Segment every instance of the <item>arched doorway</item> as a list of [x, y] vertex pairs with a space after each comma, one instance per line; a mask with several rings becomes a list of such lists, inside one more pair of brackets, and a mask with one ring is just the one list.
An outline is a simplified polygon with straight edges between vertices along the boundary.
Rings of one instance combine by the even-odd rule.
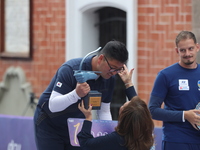
[[[98, 26], [99, 30], [99, 45], [105, 45], [108, 41], [113, 40], [117, 40], [123, 42], [125, 45], [126, 43], [126, 32], [127, 34], [126, 25], [126, 12], [122, 10], [116, 8], [110, 7], [105, 7], [101, 8], [96, 11], [98, 18], [99, 22], [96, 24], [94, 25]], [[118, 112], [120, 107], [126, 100], [126, 96], [124, 91], [125, 89], [125, 87], [121, 79], [117, 74], [116, 76], [115, 87], [111, 104], [111, 108], [112, 118], [115, 120], [117, 120], [118, 116]]]

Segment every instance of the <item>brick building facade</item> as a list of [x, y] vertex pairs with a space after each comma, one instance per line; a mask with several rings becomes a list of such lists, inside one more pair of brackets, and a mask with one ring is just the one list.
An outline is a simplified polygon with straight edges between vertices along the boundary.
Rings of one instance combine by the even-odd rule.
[[[138, 93], [140, 97], [148, 102], [153, 83], [158, 72], [160, 70], [173, 63], [177, 62], [178, 58], [174, 48], [175, 46], [174, 41], [177, 33], [183, 30], [192, 30], [192, 4], [191, 0], [176, 1], [172, 0], [138, 0], [137, 4], [138, 22], [137, 26], [138, 30], [137, 40], [137, 66], [137, 87]], [[66, 0], [32, 0], [32, 9], [33, 11], [32, 15], [33, 19], [32, 24], [33, 28], [32, 46], [33, 51], [31, 60], [9, 59], [0, 58], [0, 81], [3, 80], [3, 76], [7, 68], [11, 66], [20, 66], [25, 72], [28, 82], [30, 82], [37, 97], [39, 97], [42, 92], [46, 88], [57, 69], [66, 60], [65, 55], [66, 44], [66, 27], [67, 29], [66, 20]], [[159, 121], [156, 125], [160, 125]]]

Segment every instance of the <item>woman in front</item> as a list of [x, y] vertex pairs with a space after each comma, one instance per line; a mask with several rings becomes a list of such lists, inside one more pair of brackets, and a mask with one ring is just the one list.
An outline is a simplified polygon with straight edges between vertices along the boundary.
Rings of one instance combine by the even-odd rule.
[[153, 135], [154, 125], [149, 111], [147, 107], [146, 103], [137, 96], [133, 96], [130, 101], [128, 101], [122, 105], [119, 111], [118, 124], [115, 128], [115, 131], [107, 135], [94, 138], [91, 133], [92, 121], [92, 116], [91, 109], [92, 111], [92, 107], [91, 105], [87, 111], [84, 107], [84, 105], [82, 101], [80, 105], [79, 103], [79, 108], [83, 113], [85, 115], [85, 119], [83, 124], [82, 129], [77, 136], [79, 141], [80, 147], [84, 150], [150, 150], [154, 143], [154, 139]]

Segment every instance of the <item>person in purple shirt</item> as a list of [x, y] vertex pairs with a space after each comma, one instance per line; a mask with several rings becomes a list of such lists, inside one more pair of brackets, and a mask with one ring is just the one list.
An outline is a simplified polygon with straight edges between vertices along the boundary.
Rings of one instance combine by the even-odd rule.
[[[200, 101], [200, 66], [197, 62], [197, 53], [200, 49], [195, 36], [192, 32], [188, 31], [181, 31], [177, 36], [175, 42], [176, 46], [175, 50], [179, 57], [179, 62], [176, 63], [160, 71], [157, 76], [150, 97], [149, 108], [153, 118], [154, 119], [163, 121], [163, 135], [162, 150], [200, 150], [200, 132], [198, 127], [196, 127], [200, 125], [200, 110], [195, 110], [196, 106]], [[161, 107], [163, 102], [165, 108]]]
[[130, 101], [128, 101], [122, 105], [119, 111], [118, 125], [115, 127], [115, 131], [111, 133], [104, 136], [101, 136], [94, 138], [91, 133], [92, 119], [92, 115], [91, 111], [93, 107], [91, 105], [87, 111], [84, 107], [83, 100], [78, 106], [85, 116], [85, 119], [81, 130], [77, 135], [81, 149], [84, 150], [141, 150], [150, 150], [154, 143], [153, 131], [154, 129], [154, 124], [147, 106], [145, 102], [138, 97], [133, 86], [133, 84], [130, 79], [132, 74], [133, 68], [128, 75], [126, 70], [127, 69], [125, 65], [125, 70], [119, 74], [126, 86], [126, 92], [127, 96]]

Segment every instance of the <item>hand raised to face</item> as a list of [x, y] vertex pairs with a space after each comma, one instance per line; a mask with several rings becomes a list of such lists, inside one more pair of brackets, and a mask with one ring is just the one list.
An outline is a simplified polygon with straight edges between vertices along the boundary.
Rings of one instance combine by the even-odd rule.
[[129, 71], [126, 65], [124, 65], [124, 70], [121, 72], [117, 74], [120, 76], [126, 87], [127, 88], [131, 86], [133, 86], [132, 79], [132, 73], [133, 75], [134, 68], [133, 68]]

